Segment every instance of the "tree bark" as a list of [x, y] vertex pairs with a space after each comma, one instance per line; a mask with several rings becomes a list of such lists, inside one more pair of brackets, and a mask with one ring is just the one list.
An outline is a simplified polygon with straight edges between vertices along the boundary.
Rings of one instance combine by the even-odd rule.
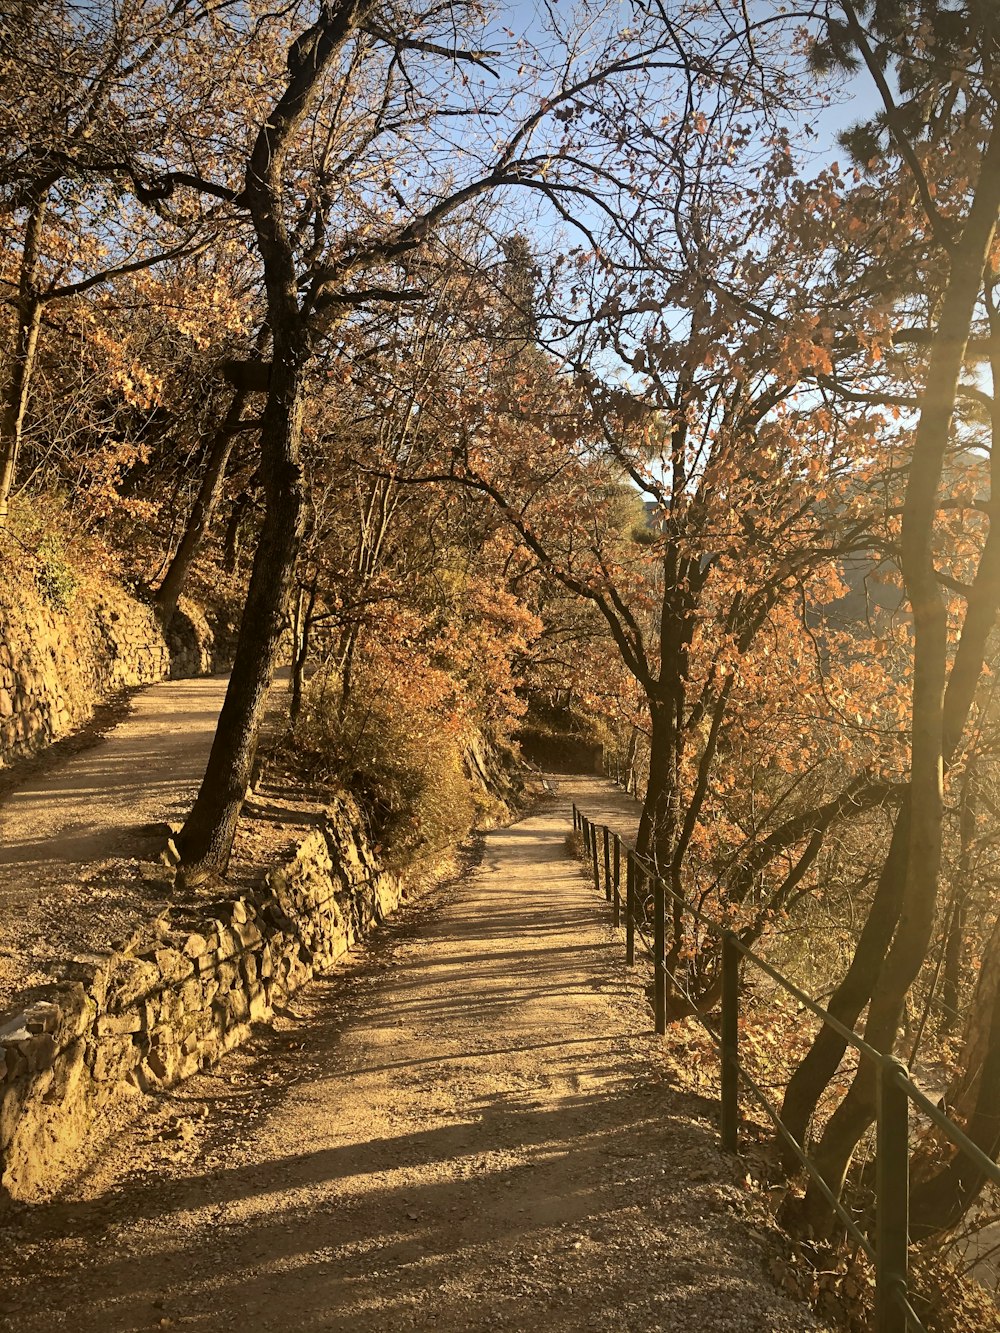
[[675, 715], [672, 707], [655, 697], [649, 701], [651, 720], [648, 781], [640, 818], [636, 847], [638, 854], [652, 862], [666, 874], [671, 861], [674, 837], [673, 817], [675, 810], [676, 779], [675, 766], [676, 754]]
[[32, 189], [20, 268], [17, 304], [17, 323], [11, 364], [3, 387], [0, 414], [0, 527], [7, 523], [10, 496], [14, 486], [32, 375], [34, 367], [43, 304], [38, 287], [42, 236], [49, 186], [47, 182]]
[[[977, 997], [977, 1019], [972, 1042], [967, 1049], [967, 1058], [975, 1062], [974, 1078], [969, 1088], [976, 1093], [966, 1121], [966, 1133], [985, 1154], [995, 1161], [1000, 1147], [1000, 965], [1000, 929], [995, 929], [990, 944], [989, 968], [985, 964]], [[986, 1183], [986, 1174], [960, 1150], [956, 1150], [947, 1164], [933, 1176], [915, 1186], [911, 1195], [910, 1236], [916, 1241], [947, 1231], [959, 1223]]]
[[[830, 1014], [846, 1026], [853, 1028], [870, 998], [899, 919], [910, 824], [908, 792], [897, 815], [889, 848], [869, 911], [847, 972], [831, 996], [827, 1008]], [[804, 1147], [808, 1123], [824, 1090], [835, 1073], [846, 1050], [847, 1042], [825, 1023], [819, 1030], [810, 1048], [794, 1071], [787, 1085], [781, 1109], [781, 1118], [798, 1143]], [[783, 1143], [781, 1150], [782, 1159], [787, 1169], [798, 1169], [798, 1160]]]
[[297, 595], [291, 683], [290, 724], [294, 727], [301, 713], [305, 679], [305, 670], [309, 653], [313, 616], [317, 595], [317, 580], [314, 575], [306, 598], [304, 590], [300, 588]]
[[962, 1123], [968, 1123], [972, 1118], [991, 1040], [991, 1019], [1000, 991], [1000, 917], [997, 918], [985, 949], [965, 1032], [959, 1073], [948, 1088], [947, 1101], [949, 1114]]
[[960, 842], [960, 854], [954, 886], [945, 947], [942, 988], [943, 1013], [942, 1022], [946, 1030], [953, 1030], [959, 1015], [961, 980], [969, 887], [973, 873], [973, 850], [977, 829], [977, 766], [973, 755], [968, 762], [961, 787], [959, 820]]
[[236, 497], [232, 505], [223, 540], [223, 569], [228, 574], [235, 574], [240, 564], [240, 542], [239, 531], [250, 504], [249, 487]]
[[169, 625], [192, 566], [217, 510], [229, 461], [237, 436], [237, 428], [249, 395], [247, 390], [237, 390], [233, 396], [223, 422], [214, 435], [199, 489], [180, 542], [155, 595], [155, 603], [162, 622]]
[[[265, 513], [235, 652], [233, 668], [206, 771], [198, 796], [177, 843], [187, 873], [226, 871], [240, 813], [251, 778], [252, 769], [292, 587], [295, 562], [304, 527], [304, 486], [299, 458], [304, 394], [305, 351], [300, 348], [297, 356], [276, 360], [262, 430]], [[276, 328], [274, 345], [280, 345]]]

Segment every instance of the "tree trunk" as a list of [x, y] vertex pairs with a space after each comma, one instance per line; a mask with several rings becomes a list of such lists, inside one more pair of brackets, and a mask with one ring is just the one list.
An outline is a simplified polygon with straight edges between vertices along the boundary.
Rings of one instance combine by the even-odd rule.
[[355, 622], [348, 629], [339, 655], [340, 665], [340, 698], [338, 706], [338, 715], [341, 722], [345, 719], [353, 690], [354, 660], [361, 627]]
[[0, 414], [0, 527], [7, 523], [10, 496], [14, 486], [31, 381], [33, 372], [43, 304], [37, 285], [39, 273], [42, 233], [48, 194], [48, 185], [33, 191], [26, 228], [20, 271], [15, 340], [10, 368], [3, 386]]
[[965, 1032], [959, 1073], [952, 1081], [946, 1097], [949, 1114], [961, 1123], [968, 1123], [972, 1117], [991, 1039], [991, 1018], [1000, 990], [1000, 917], [998, 917], [985, 948]]
[[235, 574], [239, 566], [240, 548], [239, 532], [250, 504], [249, 487], [233, 501], [223, 541], [223, 569], [228, 574]]
[[300, 589], [297, 596], [291, 684], [290, 723], [293, 728], [300, 716], [303, 697], [305, 668], [308, 657], [312, 620], [317, 594], [317, 581], [314, 576], [309, 592], [308, 599], [304, 598], [304, 591]]
[[[865, 1031], [866, 1040], [883, 1054], [893, 1051], [905, 998], [926, 956], [935, 919], [942, 836], [945, 694], [947, 679], [947, 629], [945, 609], [935, 570], [933, 543], [937, 497], [968, 336], [1000, 210], [1000, 134], [997, 130], [984, 157], [975, 195], [961, 239], [952, 253], [950, 275], [931, 352], [904, 501], [901, 538], [901, 568], [913, 615], [914, 645], [909, 833], [903, 897], [898, 927], [872, 996]], [[815, 1160], [821, 1174], [833, 1192], [840, 1194], [857, 1143], [874, 1120], [876, 1103], [876, 1069], [871, 1060], [862, 1059], [847, 1094], [826, 1127]], [[816, 1227], [829, 1216], [829, 1206], [814, 1184], [807, 1190], [806, 1211]]]
[[[178, 840], [183, 865], [190, 872], [225, 872], [240, 812], [248, 787], [290, 597], [295, 562], [304, 528], [304, 489], [299, 455], [303, 413], [305, 351], [292, 348], [285, 357], [276, 354], [262, 428], [265, 512], [235, 654], [232, 673], [203, 782], [196, 801]], [[274, 350], [280, 351], [277, 330]]]
[[[909, 838], [909, 799], [907, 794], [897, 815], [890, 844], [870, 909], [847, 972], [827, 1003], [827, 1010], [844, 1025], [853, 1028], [870, 998], [898, 922], [902, 899], [906, 854]], [[835, 1073], [846, 1050], [847, 1042], [825, 1023], [818, 1032], [810, 1049], [794, 1071], [788, 1083], [781, 1109], [781, 1118], [798, 1143], [804, 1147], [808, 1123], [824, 1090]], [[798, 1169], [798, 1160], [784, 1144], [781, 1150], [786, 1169]]]
[[962, 968], [969, 888], [972, 880], [972, 857], [977, 828], [976, 768], [975, 755], [968, 762], [960, 792], [960, 853], [945, 946], [942, 993], [944, 1009], [942, 1021], [946, 1031], [954, 1030], [959, 1014]]
[[[966, 1051], [966, 1074], [971, 1076], [965, 1095], [971, 1104], [966, 1121], [966, 1132], [975, 1144], [995, 1161], [1000, 1145], [1000, 929], [999, 925], [993, 933], [977, 992], [975, 1017]], [[931, 1177], [915, 1186], [911, 1198], [910, 1232], [912, 1240], [921, 1240], [956, 1226], [983, 1189], [987, 1177], [962, 1151], [955, 1150], [948, 1164]], [[952, 1114], [964, 1110], [952, 1107]]]
[[248, 390], [236, 390], [223, 422], [216, 432], [211, 445], [204, 473], [181, 540], [155, 595], [156, 606], [163, 623], [169, 624], [195, 558], [215, 515], [222, 492], [227, 467], [237, 436], [237, 428], [249, 394]]
[[967, 917], [967, 896], [964, 884], [958, 883], [956, 887], [946, 943], [942, 984], [942, 1028], [949, 1032], [954, 1031], [959, 1015], [960, 989], [965, 932]]
[[651, 719], [648, 780], [639, 825], [636, 847], [637, 853], [661, 869], [663, 874], [667, 874], [673, 852], [676, 774], [675, 770], [676, 746], [673, 709], [660, 701], [651, 699], [649, 703]]
[[252, 217], [267, 297], [267, 319], [273, 342], [271, 369], [261, 427], [262, 478], [265, 510], [230, 680], [204, 780], [178, 842], [185, 867], [197, 873], [226, 870], [237, 822], [249, 782], [294, 578], [295, 564], [305, 527], [305, 493], [300, 457], [306, 374], [312, 342], [307, 313], [301, 302], [301, 278], [294, 241], [285, 224], [289, 187], [284, 174], [286, 156], [337, 52], [371, 7], [365, 0], [343, 0], [331, 6], [321, 6], [315, 21], [288, 48], [286, 86], [259, 127], [246, 167], [243, 195]]

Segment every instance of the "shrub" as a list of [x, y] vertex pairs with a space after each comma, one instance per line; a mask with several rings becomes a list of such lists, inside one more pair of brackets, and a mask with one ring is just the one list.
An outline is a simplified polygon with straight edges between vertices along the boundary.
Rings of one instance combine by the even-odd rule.
[[36, 582], [42, 595], [57, 611], [68, 611], [73, 603], [80, 583], [67, 558], [63, 544], [56, 533], [47, 533], [41, 540], [36, 550]]
[[40, 494], [20, 494], [12, 501], [8, 523], [0, 535], [0, 558], [11, 568], [21, 568], [32, 577], [41, 596], [55, 609], [62, 612], [70, 611], [91, 573], [102, 575], [115, 572], [117, 567], [101, 540], [82, 531], [63, 497], [56, 492]]
[[461, 840], [470, 830], [476, 813], [473, 797], [462, 763], [462, 728], [442, 705], [443, 682], [432, 667], [410, 661], [405, 671], [380, 656], [356, 670], [347, 703], [343, 702], [339, 678], [333, 674], [319, 675], [310, 683], [293, 740], [299, 761], [315, 775], [339, 782], [357, 795], [368, 815], [372, 835], [388, 864], [398, 867], [425, 853], [437, 853]]

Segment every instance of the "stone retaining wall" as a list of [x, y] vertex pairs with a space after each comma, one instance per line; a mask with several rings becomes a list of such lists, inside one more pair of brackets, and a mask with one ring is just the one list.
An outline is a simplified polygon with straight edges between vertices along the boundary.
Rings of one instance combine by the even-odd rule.
[[328, 971], [359, 937], [400, 903], [400, 881], [380, 871], [361, 834], [359, 812], [348, 797], [328, 809], [325, 824], [308, 835], [288, 862], [270, 873], [254, 894], [191, 907], [173, 907], [122, 948], [97, 964], [73, 964], [65, 981], [46, 988], [31, 1005], [0, 1027], [0, 1182], [11, 1198], [31, 1199], [49, 1191], [81, 1144], [99, 1111], [129, 1088], [144, 1091], [166, 1087], [212, 1064], [248, 1036], [251, 1023], [269, 1018], [273, 1009], [315, 974]]
[[215, 669], [212, 635], [204, 616], [190, 604], [183, 603], [171, 627], [169, 645], [153, 608], [110, 580], [80, 591], [65, 610], [51, 604], [27, 577], [7, 582], [0, 590], [0, 765], [37, 751], [90, 719], [96, 706], [124, 688], [151, 684], [167, 678], [203, 674]]

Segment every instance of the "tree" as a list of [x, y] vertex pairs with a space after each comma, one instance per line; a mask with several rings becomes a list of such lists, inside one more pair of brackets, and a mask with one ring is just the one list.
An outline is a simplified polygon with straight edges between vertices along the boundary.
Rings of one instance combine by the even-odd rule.
[[22, 445], [44, 316], [56, 307], [119, 279], [204, 249], [215, 231], [210, 209], [169, 208], [153, 162], [169, 137], [182, 146], [204, 106], [205, 87], [185, 86], [186, 114], [180, 125], [175, 102], [168, 125], [151, 130], [153, 89], [164, 75], [163, 52], [182, 40], [193, 41], [192, 21], [183, 3], [165, 10], [142, 2], [119, 11], [98, 6], [78, 7], [69, 0], [30, 13], [22, 8], [7, 20], [26, 57], [4, 65], [5, 155], [0, 170], [1, 277], [11, 294], [5, 299], [13, 314], [10, 348], [0, 376], [0, 524], [5, 523]]
[[[902, 511], [900, 563], [914, 624], [911, 764], [908, 785], [872, 907], [852, 965], [831, 1002], [831, 1012], [851, 1024], [869, 1002], [865, 1037], [877, 1050], [892, 1053], [906, 996], [926, 956], [935, 917], [942, 834], [942, 775], [957, 757], [983, 667], [988, 635], [1000, 603], [999, 547], [992, 529], [982, 545], [972, 586], [963, 588], [965, 607], [949, 669], [948, 616], [934, 559], [942, 479], [973, 321], [984, 297], [983, 276], [995, 272], [993, 252], [1000, 197], [1000, 137], [996, 117], [998, 81], [995, 33], [985, 12], [973, 7], [954, 10], [932, 3], [920, 6], [924, 27], [914, 47], [908, 22], [895, 6], [876, 4], [865, 10], [867, 29], [851, 3], [830, 14], [817, 54], [821, 60], [863, 60], [882, 98], [885, 110], [879, 121], [855, 132], [850, 141], [868, 154], [882, 130], [920, 207], [914, 224], [923, 226], [943, 253], [944, 278], [931, 332]], [[862, 1060], [848, 1093], [827, 1124], [816, 1157], [827, 1184], [840, 1191], [855, 1147], [875, 1115], [875, 1069]], [[844, 1045], [824, 1028], [790, 1085], [785, 1102], [793, 1126], [801, 1126], [840, 1059]], [[817, 1189], [809, 1192], [806, 1204], [817, 1223], [828, 1210]], [[894, 97], [885, 72], [893, 65], [902, 97]], [[963, 72], [960, 85], [952, 77], [956, 68]], [[955, 174], [956, 153], [964, 168]]]
[[[693, 156], [674, 201], [674, 254], [661, 252], [637, 280], [635, 266], [589, 296], [590, 317], [562, 315], [563, 325], [586, 325], [588, 336], [576, 353], [577, 377], [560, 377], [552, 360], [521, 360], [515, 378], [484, 375], [479, 400], [470, 403], [445, 476], [491, 497], [551, 580], [593, 604], [604, 617], [623, 663], [643, 693], [650, 721], [649, 774], [637, 845], [681, 894], [683, 866], [702, 818], [719, 745], [758, 635], [836, 561], [871, 544], [870, 508], [850, 446], [871, 435], [870, 412], [841, 413], [837, 431], [823, 404], [796, 405], [801, 388], [830, 377], [835, 329], [823, 321], [827, 292], [816, 283], [815, 243], [836, 234], [837, 182], [827, 174], [808, 187], [790, 181], [780, 138], [764, 167], [754, 160], [753, 184], [731, 178], [727, 191], [717, 191], [717, 170], [733, 172], [734, 142], [727, 132], [709, 140], [698, 123], [674, 131], [676, 159]], [[786, 837], [766, 844], [772, 858], [841, 816], [887, 799], [892, 783], [850, 780], [839, 799], [791, 822]], [[591, 368], [608, 348], [646, 382], [645, 394], [603, 382]], [[610, 500], [622, 487], [646, 499], [650, 517], [629, 531], [614, 521]], [[830, 499], [848, 479], [854, 487], [831, 533]], [[678, 910], [670, 963], [682, 952], [684, 931]], [[743, 876], [759, 874], [768, 861], [756, 854], [743, 865]], [[573, 290], [597, 283], [588, 273]], [[766, 218], [783, 220], [767, 233]], [[759, 932], [765, 911], [749, 929]]]
[[[493, 97], [480, 91], [465, 70], [490, 77], [503, 52], [484, 53], [473, 40], [464, 48], [453, 35], [467, 31], [471, 12], [458, 5], [400, 16], [390, 31], [371, 4], [345, 2], [324, 6], [289, 48], [287, 77], [258, 125], [237, 186], [212, 187], [248, 212], [263, 276], [272, 348], [260, 427], [265, 511], [230, 683], [203, 785], [179, 842], [190, 873], [225, 867], [247, 783], [286, 612], [305, 511], [300, 438], [311, 363], [325, 340], [352, 309], [375, 302], [420, 299], [421, 256], [444, 221], [504, 188], [530, 188], [561, 212], [574, 192], [613, 217], [614, 209], [599, 193], [625, 196], [629, 187], [609, 173], [607, 163], [623, 132], [620, 122], [611, 127], [601, 97], [637, 88], [636, 112], [642, 113], [641, 93], [661, 71], [689, 66], [669, 41], [646, 42], [641, 23], [622, 35], [607, 19], [591, 28], [603, 38], [584, 64], [567, 42], [565, 66], [529, 69], [526, 83], [517, 75]], [[568, 124], [554, 143], [545, 132], [590, 110], [602, 121], [607, 138], [588, 132], [596, 148], [581, 158]], [[430, 172], [413, 166], [419, 155], [434, 168], [456, 122], [473, 171], [462, 181], [454, 180], [454, 156]], [[456, 70], [464, 103], [441, 106], [454, 94]]]

